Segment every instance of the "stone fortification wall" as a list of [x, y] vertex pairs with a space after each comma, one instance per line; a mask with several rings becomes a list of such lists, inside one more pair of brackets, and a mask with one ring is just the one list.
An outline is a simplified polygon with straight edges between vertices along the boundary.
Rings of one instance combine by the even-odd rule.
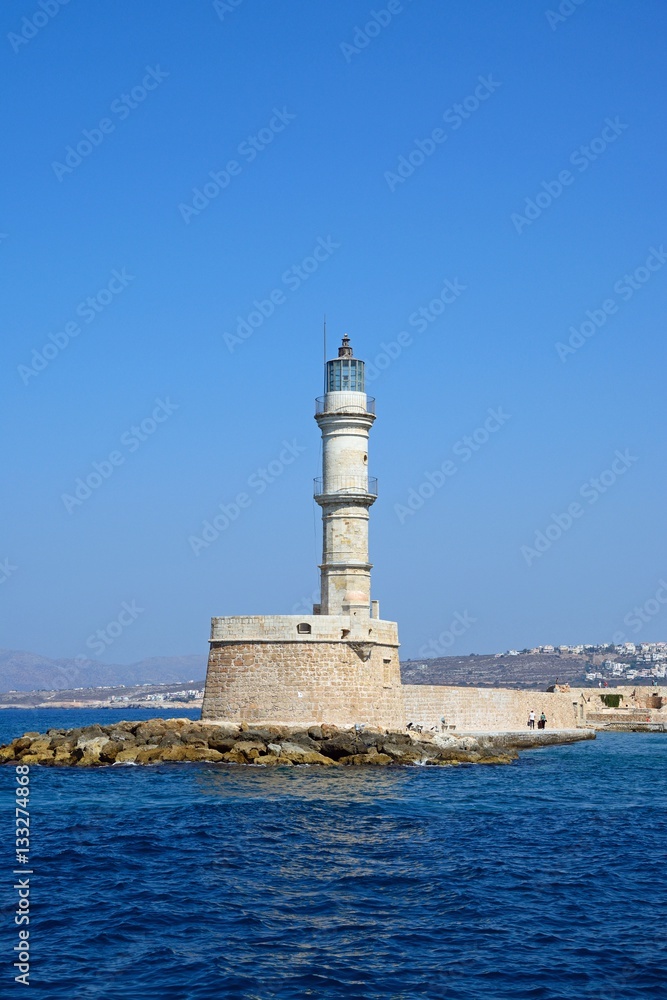
[[573, 703], [577, 701], [576, 693], [552, 693], [492, 688], [451, 687], [430, 685], [403, 685], [402, 689], [407, 721], [427, 727], [437, 726], [439, 730], [441, 717], [445, 717], [447, 725], [454, 725], [457, 731], [502, 731], [527, 729], [528, 716], [531, 710], [535, 712], [538, 719], [543, 710], [547, 718], [547, 729], [573, 729], [577, 723], [577, 712]]
[[[356, 722], [401, 731], [405, 726], [400, 677], [396, 623], [367, 620], [362, 631], [346, 616], [280, 616], [248, 619], [214, 619], [202, 715], [202, 719], [311, 725], [325, 722], [347, 727]], [[297, 624], [311, 624], [311, 634], [296, 633]], [[342, 638], [343, 631], [349, 631], [349, 636]]]

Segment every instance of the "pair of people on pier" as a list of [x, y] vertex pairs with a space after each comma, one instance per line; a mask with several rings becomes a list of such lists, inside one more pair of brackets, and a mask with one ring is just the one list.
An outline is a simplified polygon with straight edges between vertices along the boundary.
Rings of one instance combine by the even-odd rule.
[[[537, 729], [545, 729], [547, 720], [546, 716], [543, 711], [540, 716], [539, 720], [537, 720]], [[529, 729], [534, 730], [536, 718], [534, 710], [529, 713], [528, 725]]]

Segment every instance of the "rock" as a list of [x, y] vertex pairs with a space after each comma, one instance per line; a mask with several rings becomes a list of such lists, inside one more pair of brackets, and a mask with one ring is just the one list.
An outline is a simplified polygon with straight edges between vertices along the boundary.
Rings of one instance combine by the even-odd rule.
[[509, 764], [518, 758], [518, 753], [511, 754], [510, 752], [502, 754], [492, 754], [488, 756], [484, 756], [480, 757], [478, 762], [481, 764], [492, 764], [494, 765]]
[[85, 753], [80, 757], [73, 757], [74, 765], [78, 767], [94, 767], [103, 766], [103, 762], [101, 762], [99, 755]]
[[290, 743], [314, 750], [319, 748], [319, 743], [309, 736], [308, 732], [302, 730], [298, 730], [291, 733], [289, 737], [289, 741]]
[[46, 751], [38, 754], [26, 753], [21, 758], [21, 763], [28, 765], [40, 765], [53, 763], [54, 755], [52, 751]]
[[125, 741], [108, 740], [101, 748], [100, 753], [100, 760], [104, 763], [114, 763], [118, 754], [128, 746]]
[[458, 744], [460, 749], [465, 750], [480, 750], [480, 745], [477, 739], [473, 737], [469, 736], [467, 737], [462, 737], [458, 739]]
[[291, 761], [285, 758], [281, 758], [275, 755], [259, 755], [253, 762], [254, 765], [267, 767], [286, 766], [293, 766]]
[[64, 735], [60, 736], [55, 736], [51, 738], [50, 744], [50, 748], [54, 750], [62, 746], [68, 746], [70, 753], [74, 748], [77, 741], [70, 737]]
[[244, 756], [246, 761], [252, 762], [261, 754], [265, 754], [266, 747], [263, 741], [242, 740], [236, 742], [232, 751], [241, 752]]
[[15, 750], [13, 745], [6, 746], [0, 747], [0, 763], [12, 761], [15, 759]]
[[438, 735], [435, 736], [433, 741], [438, 748], [445, 749], [459, 748], [461, 742], [457, 737], [450, 735]]
[[321, 753], [338, 761], [343, 757], [366, 753], [368, 749], [365, 744], [354, 735], [349, 733], [338, 732], [338, 734], [324, 741], [318, 746]]
[[385, 740], [382, 745], [381, 752], [388, 756], [395, 762], [406, 764], [414, 764], [422, 760], [422, 754], [420, 750], [413, 746], [411, 740], [409, 745], [398, 745]]
[[316, 741], [320, 741], [324, 739], [324, 734], [321, 726], [313, 726], [308, 729], [308, 735], [311, 739]]
[[357, 766], [376, 765], [387, 765], [393, 763], [392, 759], [388, 754], [382, 753], [377, 753], [371, 754], [368, 753], [364, 754], [356, 754], [343, 757], [341, 761], [343, 765]]
[[233, 749], [222, 754], [222, 759], [230, 763], [246, 764], [248, 762], [242, 750]]
[[230, 735], [228, 736], [214, 736], [209, 738], [208, 743], [209, 747], [223, 753], [227, 752], [232, 749], [237, 741], [238, 737], [234, 735]]
[[132, 763], [136, 762], [137, 755], [139, 751], [139, 747], [132, 747], [121, 751], [117, 754], [114, 763], [116, 765], [126, 763]]
[[197, 732], [191, 733], [183, 732], [180, 737], [180, 741], [184, 744], [202, 747], [209, 747], [208, 739]]
[[93, 754], [97, 754], [99, 756], [101, 749], [109, 740], [108, 734], [102, 734], [102, 735], [91, 737], [80, 736], [76, 744], [76, 749]]
[[382, 751], [385, 744], [389, 743], [390, 745], [395, 746], [411, 747], [413, 744], [413, 740], [408, 734], [398, 733], [388, 733], [390, 734], [385, 734], [377, 741], [378, 748]]
[[78, 739], [73, 754], [78, 766], [95, 766], [104, 763], [100, 758], [102, 750], [109, 742], [107, 735], [97, 736], [87, 736], [83, 734]]
[[146, 744], [138, 748], [135, 759], [137, 764], [146, 764], [161, 761], [163, 750], [157, 745]]
[[224, 755], [218, 751], [206, 747], [202, 748], [197, 746], [188, 745], [182, 745], [182, 747], [174, 747], [161, 752], [170, 756], [163, 756], [159, 759], [166, 760], [178, 760], [194, 762], [217, 762], [224, 759]]
[[255, 729], [244, 731], [242, 735], [243, 740], [252, 741], [256, 741], [265, 743], [275, 738], [276, 733], [271, 730], [262, 728], [263, 729]]
[[[88, 726], [84, 727], [77, 731], [77, 742], [82, 739], [86, 741], [101, 737], [109, 738], [107, 730], [98, 724]], [[74, 736], [74, 732], [70, 735]]]
[[286, 760], [290, 761], [294, 764], [308, 764], [337, 765], [338, 762], [316, 750], [288, 741], [282, 744], [280, 759], [282, 761]]
[[177, 732], [173, 731], [167, 731], [163, 737], [160, 740], [158, 744], [161, 748], [167, 748], [172, 746], [183, 745], [180, 735]]
[[158, 744], [165, 734], [165, 727], [162, 720], [151, 720], [150, 723], [143, 723], [139, 725], [134, 735], [136, 742], [144, 744]]
[[190, 760], [193, 749], [192, 747], [179, 742], [166, 746], [160, 745], [158, 749], [160, 749], [159, 760], [166, 762], [174, 762]]
[[267, 748], [271, 753], [277, 756], [281, 755], [282, 748], [280, 744], [274, 743], [268, 743]]

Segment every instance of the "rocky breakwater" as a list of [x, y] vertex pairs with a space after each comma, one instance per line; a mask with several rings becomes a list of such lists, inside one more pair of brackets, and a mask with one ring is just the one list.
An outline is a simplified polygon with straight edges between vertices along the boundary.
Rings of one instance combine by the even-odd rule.
[[[324, 725], [301, 729], [284, 726], [250, 727], [246, 725], [200, 723], [185, 719], [153, 719], [139, 722], [118, 722], [111, 725], [96, 725], [70, 730], [52, 729], [44, 734], [29, 732], [0, 749], [0, 763], [22, 763], [31, 765], [87, 767], [188, 762], [255, 765], [264, 767], [310, 765], [334, 766], [455, 765], [465, 763], [510, 764], [518, 755], [517, 745], [523, 747], [541, 745], [537, 733], [530, 743], [524, 737], [514, 742], [506, 734], [470, 736], [428, 733], [399, 733], [367, 728], [361, 731]], [[556, 742], [566, 742], [551, 734]]]

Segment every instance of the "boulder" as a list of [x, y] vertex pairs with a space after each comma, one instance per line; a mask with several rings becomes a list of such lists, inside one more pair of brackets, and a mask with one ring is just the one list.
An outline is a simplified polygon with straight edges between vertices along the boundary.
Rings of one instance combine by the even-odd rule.
[[51, 738], [50, 743], [50, 748], [54, 750], [58, 749], [59, 747], [66, 746], [71, 753], [75, 747], [77, 741], [74, 739], [65, 735], [59, 735]]
[[339, 732], [338, 734], [322, 742], [318, 748], [321, 753], [336, 760], [349, 756], [367, 753], [368, 749], [366, 745], [353, 734], [349, 733]]
[[109, 742], [108, 736], [106, 734], [99, 736], [87, 736], [83, 734], [78, 738], [73, 754], [78, 766], [95, 766], [104, 763], [100, 758], [102, 750]]
[[410, 747], [413, 745], [413, 741], [409, 734], [401, 733], [388, 733], [379, 737], [377, 743], [378, 747], [381, 751], [386, 743], [388, 743], [393, 746], [399, 746]]
[[[262, 728], [258, 729], [250, 729], [243, 731], [241, 739], [248, 741], [268, 742], [275, 739], [276, 733], [272, 730], [279, 727], [272, 727], [272, 729], [266, 729]], [[237, 734], [237, 740], [239, 737]]]
[[137, 764], [146, 764], [156, 762], [158, 762], [161, 758], [162, 751], [160, 747], [154, 744], [147, 744], [139, 747], [137, 749], [135, 760]]
[[106, 740], [108, 741], [100, 748], [100, 761], [104, 763], [114, 763], [119, 752], [120, 752], [128, 747], [125, 741]]
[[227, 752], [233, 748], [238, 739], [238, 737], [234, 735], [228, 735], [226, 736], [213, 736], [208, 739], [208, 746], [211, 748], [223, 753]]
[[176, 746], [183, 745], [180, 735], [177, 732], [173, 731], [167, 731], [163, 737], [160, 740], [158, 745], [162, 748], [166, 748]]
[[306, 764], [337, 765], [337, 761], [317, 751], [293, 742], [287, 741], [282, 743], [280, 761], [288, 760], [294, 764]]
[[293, 731], [289, 736], [289, 741], [290, 743], [314, 750], [319, 748], [319, 743], [315, 740], [305, 731], [301, 730]]
[[180, 740], [182, 743], [194, 746], [208, 747], [209, 743], [207, 737], [198, 731], [188, 732], [183, 731], [180, 736]]
[[359, 766], [387, 765], [393, 763], [392, 759], [388, 754], [375, 752], [374, 754], [356, 754], [343, 757], [341, 761], [342, 765]]
[[231, 752], [239, 752], [243, 754], [246, 761], [251, 762], [261, 754], [266, 754], [266, 747], [263, 741], [254, 740], [246, 740], [245, 739], [236, 742]]
[[267, 767], [286, 766], [293, 766], [291, 761], [285, 758], [284, 759], [272, 754], [270, 755], [259, 755], [253, 762], [254, 765]]
[[399, 745], [387, 740], [382, 743], [381, 749], [381, 753], [388, 755], [394, 762], [405, 764], [411, 764], [418, 763], [422, 758], [422, 752], [412, 744], [411, 740], [409, 745]]
[[[179, 761], [202, 762], [217, 762], [224, 759], [224, 755], [218, 751], [209, 748], [183, 744], [180, 746], [176, 746], [165, 749], [157, 748], [158, 754], [157, 761]], [[137, 763], [142, 762], [138, 756]]]
[[28, 765], [39, 765], [52, 764], [54, 761], [54, 756], [53, 751], [46, 750], [40, 753], [36, 753], [24, 752], [20, 763]]

